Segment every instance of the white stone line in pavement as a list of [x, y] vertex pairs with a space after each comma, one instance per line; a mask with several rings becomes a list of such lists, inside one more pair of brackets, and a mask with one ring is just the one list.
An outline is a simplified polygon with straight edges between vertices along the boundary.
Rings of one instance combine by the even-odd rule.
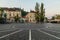
[[55, 31], [46, 29], [44, 28], [42, 28], [42, 29], [50, 31], [57, 33], [60, 33], [60, 32]]
[[0, 38], [1, 39], [14, 34], [19, 32], [23, 30], [19, 30], [14, 32], [13, 32], [9, 34], [2, 36]]
[[48, 35], [57, 39], [60, 39], [60, 37], [58, 37], [54, 35], [50, 34], [39, 29], [37, 30], [43, 33]]
[[0, 31], [0, 33], [3, 32], [13, 31], [11, 30], [3, 30], [5, 31]]
[[31, 40], [31, 30], [29, 30], [29, 40]]
[[16, 25], [11, 24], [11, 25], [8, 27], [15, 28]]

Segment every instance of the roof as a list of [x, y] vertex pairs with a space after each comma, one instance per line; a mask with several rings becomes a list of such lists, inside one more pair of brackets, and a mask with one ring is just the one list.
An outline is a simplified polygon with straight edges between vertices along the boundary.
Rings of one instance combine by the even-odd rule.
[[4, 7], [0, 7], [0, 9], [4, 10], [15, 11], [17, 10], [18, 11], [22, 10], [19, 8], [10, 8]]
[[31, 9], [30, 13], [38, 13], [36, 11], [32, 11]]
[[36, 13], [36, 12], [31, 10], [30, 12], [25, 12], [27, 11], [22, 12], [22, 17], [25, 18], [28, 14], [32, 13]]

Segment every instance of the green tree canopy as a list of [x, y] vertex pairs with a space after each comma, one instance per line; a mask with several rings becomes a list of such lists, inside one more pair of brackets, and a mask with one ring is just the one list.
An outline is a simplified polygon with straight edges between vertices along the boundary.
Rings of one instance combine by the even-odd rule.
[[35, 11], [38, 12], [39, 12], [39, 3], [36, 2]]
[[55, 18], [53, 15], [51, 19], [54, 20]]
[[40, 21], [43, 22], [44, 22], [45, 14], [44, 15], [45, 12], [44, 5], [45, 4], [41, 3], [41, 6], [40, 11], [41, 9], [40, 16]]
[[56, 19], [60, 19], [60, 15], [56, 15]]
[[7, 18], [7, 14], [5, 12], [4, 17]]
[[21, 12], [22, 17], [26, 16], [28, 13], [29, 12], [27, 12], [22, 9]]
[[[44, 4], [43, 3], [41, 3], [41, 7], [39, 6], [39, 3], [36, 3], [35, 10], [36, 11], [36, 16], [35, 15], [37, 22], [44, 22], [45, 14], [44, 14], [45, 13]], [[40, 8], [39, 7], [40, 7]]]

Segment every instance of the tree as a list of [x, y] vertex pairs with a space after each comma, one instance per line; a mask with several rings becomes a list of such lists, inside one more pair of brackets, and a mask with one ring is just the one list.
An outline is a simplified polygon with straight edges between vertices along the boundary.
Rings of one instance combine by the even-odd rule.
[[39, 12], [39, 3], [36, 2], [35, 11], [38, 12]]
[[3, 13], [3, 9], [1, 7], [0, 10], [1, 12], [0, 17], [2, 17]]
[[41, 3], [41, 6], [39, 10], [39, 5], [40, 4], [36, 3], [35, 9], [36, 13], [36, 17], [35, 15], [37, 22], [44, 22], [45, 14], [44, 15], [45, 12], [44, 5], [45, 4]]
[[21, 14], [23, 18], [21, 18], [20, 22], [23, 22], [27, 20], [22, 19], [29, 13], [23, 9], [21, 9]]
[[52, 20], [56, 19], [54, 18], [56, 17], [52, 16]]
[[20, 17], [19, 18], [18, 14], [14, 17], [15, 21], [15, 22], [19, 21]]
[[44, 22], [45, 14], [44, 15], [45, 12], [44, 5], [45, 4], [41, 3], [41, 9], [40, 18], [40, 22]]
[[7, 14], [5, 12], [4, 17], [5, 23], [7, 19]]
[[56, 15], [56, 19], [60, 19], [60, 15], [58, 15], [60, 14]]
[[4, 17], [6, 20], [7, 18], [7, 14], [5, 12]]
[[27, 16], [25, 15], [29, 12], [27, 12], [22, 9], [21, 12], [22, 17]]
[[2, 16], [3, 16], [3, 10], [4, 9], [0, 8], [0, 13], [1, 11], [0, 18], [0, 23], [3, 23], [4, 19]]
[[35, 9], [36, 13], [35, 17], [37, 22], [39, 22], [39, 3], [36, 3]]

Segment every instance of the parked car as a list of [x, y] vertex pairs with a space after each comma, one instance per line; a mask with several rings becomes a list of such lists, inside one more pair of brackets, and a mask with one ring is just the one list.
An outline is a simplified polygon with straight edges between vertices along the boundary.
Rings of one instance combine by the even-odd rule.
[[1, 24], [5, 24], [6, 23], [6, 19], [2, 18], [0, 18], [0, 22]]

